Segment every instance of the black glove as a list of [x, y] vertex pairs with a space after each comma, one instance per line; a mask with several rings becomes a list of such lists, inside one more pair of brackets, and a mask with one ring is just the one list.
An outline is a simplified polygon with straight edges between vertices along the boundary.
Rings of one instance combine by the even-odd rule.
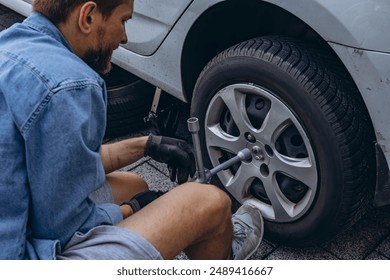
[[132, 208], [133, 212], [134, 213], [138, 211], [150, 203], [164, 194], [166, 192], [158, 191], [149, 191], [149, 190], [140, 193], [136, 195], [131, 199], [128, 202], [124, 202], [120, 205], [128, 205]]
[[149, 156], [153, 159], [159, 162], [167, 163], [169, 174], [171, 181], [175, 181], [177, 179], [178, 183], [181, 184], [187, 181], [189, 176], [193, 176], [195, 172], [195, 161], [193, 153], [191, 148], [189, 144], [183, 140], [162, 136], [158, 136], [150, 134], [147, 141], [145, 148], [145, 156]]

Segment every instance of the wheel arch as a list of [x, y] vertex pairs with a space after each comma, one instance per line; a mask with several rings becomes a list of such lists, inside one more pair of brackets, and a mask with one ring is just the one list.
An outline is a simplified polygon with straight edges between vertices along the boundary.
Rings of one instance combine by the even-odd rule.
[[[305, 41], [314, 42], [318, 42], [331, 51], [333, 55], [340, 60], [339, 56], [332, 49], [321, 34], [311, 27], [302, 20], [285, 9], [274, 4], [263, 1], [255, 0], [241, 0], [239, 1], [222, 1], [208, 8], [195, 22], [192, 26], [187, 35], [184, 44], [181, 59], [181, 69], [183, 92], [187, 100], [191, 100], [194, 88], [197, 78], [202, 70], [212, 58], [225, 49], [243, 41], [256, 37], [267, 35], [283, 35], [301, 39]], [[346, 27], [339, 26], [344, 30]]]
[[[252, 0], [242, 0], [240, 1], [223, 1], [211, 7], [202, 14], [193, 25], [188, 33], [184, 43], [181, 61], [181, 72], [182, 76], [183, 90], [187, 100], [191, 100], [193, 91], [197, 78], [204, 67], [212, 58], [225, 49], [245, 40], [264, 35], [288, 35], [296, 37], [308, 37], [315, 34], [311, 29], [301, 21], [280, 7], [262, 1]], [[294, 23], [285, 24], [290, 21]]]

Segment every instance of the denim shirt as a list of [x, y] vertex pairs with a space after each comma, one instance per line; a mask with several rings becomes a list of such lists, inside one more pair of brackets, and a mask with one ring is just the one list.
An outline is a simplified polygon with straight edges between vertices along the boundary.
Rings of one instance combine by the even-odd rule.
[[0, 34], [0, 259], [54, 259], [76, 231], [85, 233], [96, 225], [117, 223], [123, 219], [118, 205], [110, 204], [97, 205], [88, 198], [89, 194], [104, 184], [105, 175], [100, 156], [100, 149], [104, 134], [106, 118], [106, 91], [104, 81], [74, 53], [60, 31], [45, 17], [38, 13], [34, 13], [22, 23], [14, 25]]

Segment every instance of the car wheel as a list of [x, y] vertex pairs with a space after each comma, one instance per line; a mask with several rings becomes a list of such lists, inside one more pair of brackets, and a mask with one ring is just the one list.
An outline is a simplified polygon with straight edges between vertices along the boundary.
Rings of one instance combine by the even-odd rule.
[[127, 135], [136, 131], [145, 126], [144, 118], [148, 115], [152, 102], [155, 90], [155, 87], [124, 70], [116, 66], [113, 69], [107, 76], [103, 77], [106, 82], [107, 90], [107, 125], [106, 127], [105, 138], [113, 138]]
[[366, 110], [361, 98], [349, 77], [334, 58], [321, 48], [287, 38], [270, 36], [246, 41], [223, 52], [213, 59], [202, 72], [196, 84], [191, 107], [191, 115], [200, 119], [205, 165], [211, 168], [232, 157], [245, 147], [252, 151], [252, 159], [235, 165], [218, 173], [214, 181], [231, 195], [237, 207], [249, 198], [260, 209], [265, 220], [266, 238], [284, 244], [294, 246], [304, 246], [323, 241], [351, 225], [362, 215], [367, 207], [369, 189], [374, 185], [375, 164], [374, 138]]

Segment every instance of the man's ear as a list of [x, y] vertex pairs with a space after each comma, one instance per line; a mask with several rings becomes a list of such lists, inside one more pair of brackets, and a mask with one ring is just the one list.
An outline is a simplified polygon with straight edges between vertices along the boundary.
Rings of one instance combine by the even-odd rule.
[[98, 11], [96, 3], [91, 1], [89, 1], [84, 4], [81, 7], [79, 11], [79, 17], [78, 24], [80, 29], [82, 33], [89, 34], [92, 30], [92, 26], [93, 24], [97, 18]]

